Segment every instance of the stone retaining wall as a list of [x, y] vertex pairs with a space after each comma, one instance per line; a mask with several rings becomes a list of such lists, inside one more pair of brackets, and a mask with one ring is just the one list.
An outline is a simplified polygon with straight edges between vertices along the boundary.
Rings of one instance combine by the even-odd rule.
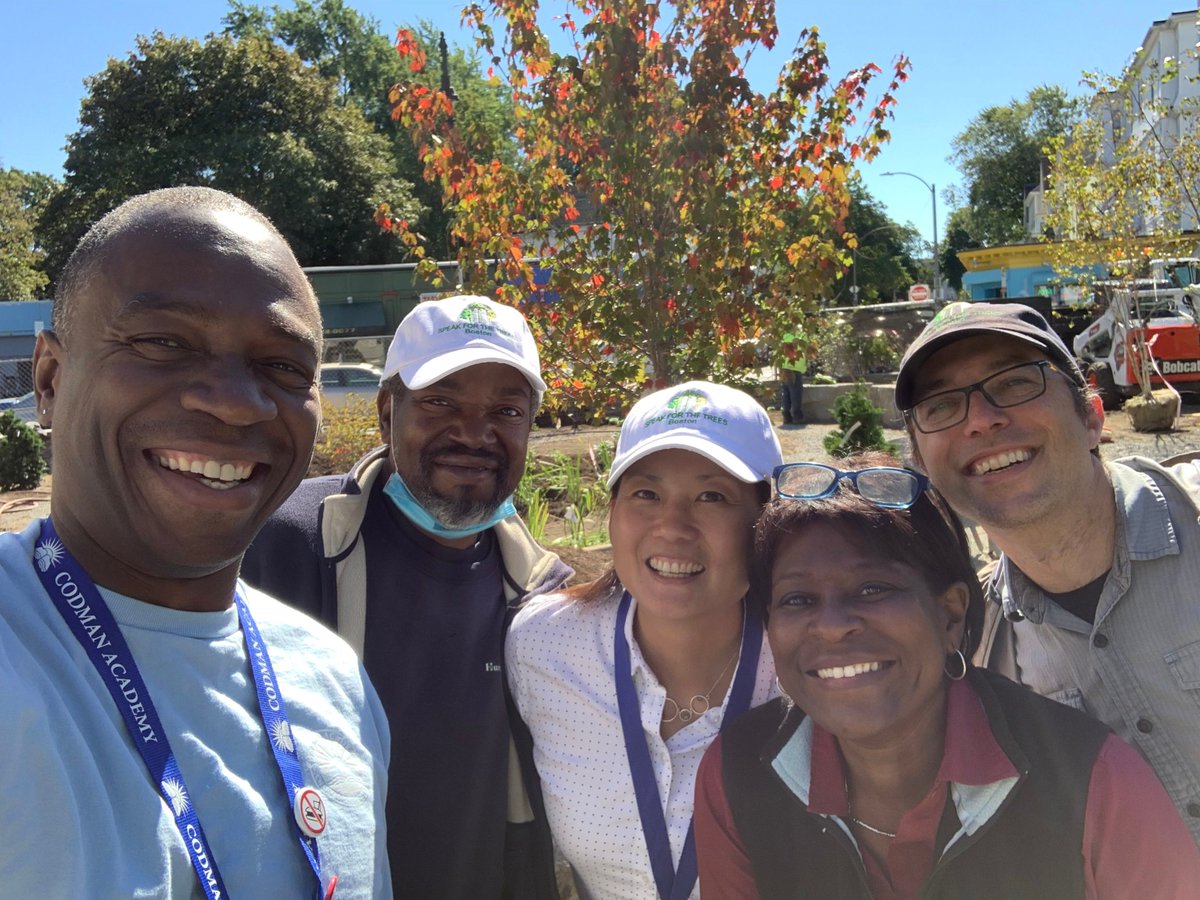
[[[817, 423], [831, 423], [836, 421], [832, 411], [836, 399], [843, 394], [853, 391], [855, 385], [851, 383], [840, 383], [831, 385], [804, 384], [803, 406], [806, 422]], [[901, 428], [903, 424], [902, 417], [895, 406], [895, 386], [893, 382], [885, 384], [868, 384], [869, 394], [874, 405], [883, 411], [883, 423], [886, 428]]]

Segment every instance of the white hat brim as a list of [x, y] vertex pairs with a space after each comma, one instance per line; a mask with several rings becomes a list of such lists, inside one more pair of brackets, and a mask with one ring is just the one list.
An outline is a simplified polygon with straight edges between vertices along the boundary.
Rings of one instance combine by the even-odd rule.
[[635, 463], [654, 453], [665, 450], [678, 449], [690, 451], [706, 458], [743, 482], [754, 483], [768, 479], [771, 475], [761, 475], [728, 450], [715, 444], [707, 438], [697, 434], [680, 431], [670, 431], [644, 441], [627, 455], [617, 461], [607, 478], [606, 485], [610, 490], [619, 478]]
[[544, 394], [547, 388], [539, 372], [530, 367], [526, 361], [514, 354], [508, 353], [499, 348], [490, 346], [474, 346], [440, 354], [404, 367], [398, 373], [406, 386], [413, 390], [423, 389], [458, 371], [483, 363], [500, 363], [515, 368], [524, 375], [538, 395]]

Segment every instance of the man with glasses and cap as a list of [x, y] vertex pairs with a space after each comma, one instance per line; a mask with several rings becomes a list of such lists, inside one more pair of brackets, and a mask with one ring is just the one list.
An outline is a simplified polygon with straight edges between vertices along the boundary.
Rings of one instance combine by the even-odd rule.
[[1163, 783], [1196, 840], [1200, 841], [1200, 471], [1192, 462], [1167, 468], [1140, 456], [1104, 463], [1097, 454], [1104, 415], [1071, 353], [1038, 312], [1019, 304], [954, 303], [942, 310], [906, 352], [896, 383], [896, 403], [904, 412], [915, 462], [958, 513], [981, 525], [1002, 554], [985, 587], [990, 603], [977, 662], [1105, 722], [1143, 754]]
[[478, 898], [537, 897], [547, 886], [520, 879], [553, 877], [548, 831], [524, 801], [519, 766], [510, 759], [511, 740], [503, 666], [505, 631], [515, 609], [526, 597], [560, 587], [572, 571], [535, 542], [513, 508], [511, 496], [523, 474], [532, 419], [545, 391], [534, 337], [520, 312], [482, 297], [459, 296], [420, 304], [400, 323], [387, 357], [377, 403], [383, 446], [360, 460], [347, 475], [307, 480], [260, 532], [245, 560], [243, 576], [335, 627], [358, 650], [382, 700], [394, 734], [387, 806], [389, 854], [396, 897]]

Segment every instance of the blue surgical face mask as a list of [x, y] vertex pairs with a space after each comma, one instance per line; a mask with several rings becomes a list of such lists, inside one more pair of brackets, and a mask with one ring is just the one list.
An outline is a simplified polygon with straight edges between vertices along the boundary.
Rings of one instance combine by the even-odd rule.
[[397, 473], [392, 473], [385, 486], [384, 492], [394, 504], [412, 523], [422, 530], [435, 536], [455, 540], [473, 536], [491, 528], [503, 520], [517, 513], [511, 496], [501, 503], [488, 519], [466, 528], [456, 529], [445, 526], [423, 507]]

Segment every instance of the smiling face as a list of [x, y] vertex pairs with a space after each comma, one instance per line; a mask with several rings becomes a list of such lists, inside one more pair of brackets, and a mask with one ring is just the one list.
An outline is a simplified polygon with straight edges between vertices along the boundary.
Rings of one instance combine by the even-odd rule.
[[756, 486], [742, 481], [699, 454], [678, 449], [655, 452], [630, 466], [622, 476], [611, 504], [609, 528], [613, 552], [613, 564], [620, 581], [638, 602], [638, 616], [667, 620], [721, 620], [741, 615], [739, 602], [748, 589], [748, 565], [753, 525], [762, 506]]
[[378, 399], [381, 434], [390, 447], [393, 466], [422, 506], [448, 528], [467, 528], [488, 518], [515, 489], [523, 475], [531, 423], [532, 386], [516, 368], [500, 363], [482, 363], [451, 374], [427, 388], [412, 390], [401, 387], [397, 396], [383, 388]]
[[780, 681], [787, 694], [819, 724], [841, 741], [876, 747], [894, 746], [898, 740], [941, 727], [944, 707], [946, 655], [959, 645], [969, 592], [958, 582], [937, 594], [909, 564], [881, 554], [840, 526], [815, 521], [782, 538], [771, 574], [768, 635]]
[[[957, 511], [987, 527], [1012, 528], [1040, 521], [1059, 510], [1068, 509], [1087, 491], [1096, 461], [1089, 451], [1098, 445], [1104, 416], [1090, 406], [1081, 418], [1070, 386], [1063, 375], [1046, 371], [1046, 393], [1026, 403], [1002, 409], [993, 406], [978, 392], [972, 392], [966, 420], [952, 428], [930, 434], [917, 433], [914, 439], [919, 461], [937, 489]], [[922, 367], [915, 381], [914, 398], [918, 401], [939, 391], [972, 384], [1012, 365], [1047, 358], [1038, 347], [1016, 339], [988, 335], [965, 338], [936, 351]]]
[[286, 245], [259, 222], [230, 212], [201, 209], [157, 210], [112, 238], [85, 284], [72, 298], [70, 334], [63, 340], [44, 332], [35, 351], [35, 386], [54, 434], [53, 518], [63, 539], [98, 583], [152, 602], [179, 605], [171, 596], [188, 581], [220, 574], [226, 591], [199, 588], [218, 606], [227, 605], [240, 557], [262, 523], [284, 500], [306, 472], [320, 415], [315, 379], [321, 340], [319, 311], [307, 282]]

